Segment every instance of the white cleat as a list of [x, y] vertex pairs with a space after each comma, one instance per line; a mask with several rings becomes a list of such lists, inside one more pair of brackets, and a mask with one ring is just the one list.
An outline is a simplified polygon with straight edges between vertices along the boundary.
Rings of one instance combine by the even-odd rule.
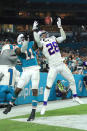
[[43, 106], [40, 113], [42, 115], [44, 115], [46, 110], [46, 106]]
[[73, 97], [73, 101], [79, 103], [80, 104], [84, 104], [84, 102], [79, 99], [81, 98], [77, 97]]

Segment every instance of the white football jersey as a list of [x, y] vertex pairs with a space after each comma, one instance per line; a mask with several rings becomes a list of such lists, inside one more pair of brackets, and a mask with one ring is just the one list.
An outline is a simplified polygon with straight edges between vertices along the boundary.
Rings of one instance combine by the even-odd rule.
[[0, 85], [7, 85], [14, 86], [14, 84], [15, 84], [18, 71], [17, 72], [16, 68], [8, 65], [0, 65], [0, 74], [1, 72], [5, 75], [4, 76], [0, 82]]
[[63, 62], [63, 60], [61, 56], [60, 49], [59, 51], [58, 43], [55, 36], [51, 36], [51, 37], [44, 39], [43, 38], [40, 42], [43, 48], [43, 55], [47, 58], [49, 66], [50, 67], [54, 65], [57, 65]]
[[3, 51], [7, 49], [10, 49], [10, 45], [9, 44], [5, 44], [2, 48], [1, 53], [1, 55]]

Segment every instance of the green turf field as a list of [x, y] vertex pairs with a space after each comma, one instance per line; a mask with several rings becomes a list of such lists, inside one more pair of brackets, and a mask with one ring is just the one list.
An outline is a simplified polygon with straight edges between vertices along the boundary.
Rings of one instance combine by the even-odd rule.
[[[27, 122], [26, 123], [22, 122], [19, 122], [10, 120], [10, 118], [8, 119], [0, 120], [0, 131], [85, 131], [83, 130], [75, 129], [62, 127], [52, 126], [45, 125], [35, 124]], [[49, 111], [48, 110], [44, 116], [55, 116], [68, 115], [72, 115], [83, 114], [87, 114], [87, 104], [83, 104], [85, 105], [81, 105], [65, 108], [60, 109]], [[20, 116], [14, 118], [28, 118], [29, 115], [24, 115], [26, 116]], [[36, 117], [42, 117], [39, 112], [38, 114], [37, 112]]]

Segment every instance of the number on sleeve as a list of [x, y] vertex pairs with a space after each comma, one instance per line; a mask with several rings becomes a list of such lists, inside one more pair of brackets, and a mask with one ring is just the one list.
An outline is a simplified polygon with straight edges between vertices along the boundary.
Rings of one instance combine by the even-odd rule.
[[12, 85], [13, 73], [13, 69], [9, 68], [8, 71], [10, 74], [9, 85]]

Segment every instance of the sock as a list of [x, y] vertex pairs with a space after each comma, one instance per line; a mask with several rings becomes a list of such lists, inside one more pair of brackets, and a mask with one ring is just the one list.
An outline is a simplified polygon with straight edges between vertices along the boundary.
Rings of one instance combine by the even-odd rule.
[[47, 105], [47, 101], [44, 101], [43, 104], [45, 107]]
[[77, 94], [73, 94], [73, 97], [77, 97]]
[[73, 95], [77, 94], [76, 87], [76, 86], [75, 82], [71, 82], [70, 85], [70, 89], [71, 87], [72, 93]]
[[38, 96], [32, 96], [32, 109], [36, 109], [37, 107], [38, 100]]
[[35, 114], [36, 110], [37, 109], [32, 109], [32, 113]]
[[50, 89], [45, 88], [44, 95], [44, 100], [43, 105], [47, 105], [48, 98], [50, 93]]
[[14, 103], [17, 97], [15, 94], [16, 93], [14, 93], [11, 99], [11, 102]]

